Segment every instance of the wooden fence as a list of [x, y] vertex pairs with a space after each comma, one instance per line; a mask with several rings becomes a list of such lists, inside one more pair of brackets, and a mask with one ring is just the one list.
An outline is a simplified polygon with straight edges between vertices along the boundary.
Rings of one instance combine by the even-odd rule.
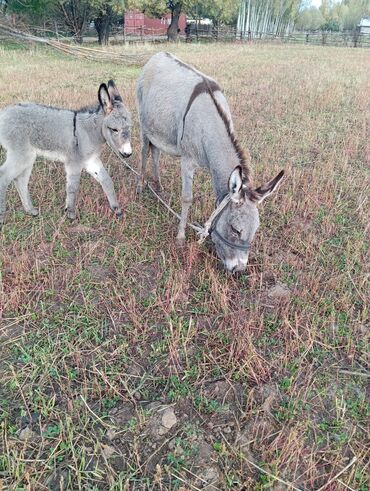
[[[297, 32], [286, 34], [279, 34], [264, 32], [240, 31], [234, 27], [190, 24], [186, 30], [186, 34], [180, 32], [179, 41], [192, 42], [202, 41], [207, 42], [238, 42], [261, 43], [267, 42], [333, 46], [370, 48], [370, 34], [365, 34], [358, 31], [332, 32], [327, 31]], [[142, 27], [138, 27], [126, 29], [122, 26], [114, 26], [110, 35], [110, 41], [116, 43], [161, 42], [167, 41], [167, 36], [163, 29], [157, 29]], [[11, 26], [34, 35], [66, 42], [73, 42], [73, 36], [56, 23], [47, 23], [43, 27], [37, 26], [13, 25]], [[97, 42], [97, 34], [92, 25], [83, 34], [84, 39], [89, 42]]]
[[366, 47], [370, 48], [370, 34], [361, 33], [357, 30], [340, 32], [323, 31], [305, 32], [295, 32], [287, 34], [278, 34], [266, 32], [241, 31], [231, 27], [223, 26], [197, 26], [193, 23], [185, 39], [189, 42], [200, 40], [209, 41], [273, 42], [321, 45], [351, 47]]

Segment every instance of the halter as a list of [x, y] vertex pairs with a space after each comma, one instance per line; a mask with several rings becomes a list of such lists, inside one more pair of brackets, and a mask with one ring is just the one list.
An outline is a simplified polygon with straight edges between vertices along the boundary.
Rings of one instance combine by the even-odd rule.
[[222, 199], [220, 203], [211, 215], [205, 224], [203, 230], [199, 234], [200, 236], [199, 243], [203, 243], [206, 238], [212, 233], [216, 235], [218, 239], [231, 248], [247, 252], [250, 248], [250, 243], [247, 241], [241, 241], [245, 243], [236, 244], [230, 241], [221, 235], [219, 231], [216, 228], [218, 222], [222, 214], [225, 210], [230, 202], [230, 196], [228, 192], [227, 195]]
[[[250, 248], [250, 243], [246, 241], [242, 244], [236, 244], [226, 239], [216, 230], [216, 226], [222, 213], [231, 200], [229, 192], [227, 193], [215, 209], [208, 220], [205, 223], [204, 227], [187, 222], [187, 225], [193, 229], [200, 237], [198, 241], [199, 243], [203, 243], [208, 236], [213, 232], [223, 243], [232, 248], [244, 251], [248, 251]], [[177, 213], [163, 200], [149, 183], [147, 183], [148, 187], [157, 198], [167, 209], [169, 211], [181, 221], [181, 216]], [[113, 152], [136, 176], [140, 177], [139, 173], [129, 165], [127, 161], [112, 147], [108, 144]]]

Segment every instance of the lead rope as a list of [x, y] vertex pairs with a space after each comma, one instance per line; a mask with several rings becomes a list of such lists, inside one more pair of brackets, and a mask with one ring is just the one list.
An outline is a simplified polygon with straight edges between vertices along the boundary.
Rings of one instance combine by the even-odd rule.
[[[213, 212], [209, 218], [205, 223], [204, 227], [199, 226], [189, 222], [185, 224], [194, 230], [199, 236], [198, 244], [202, 244], [209, 235], [211, 230], [212, 225], [215, 219], [222, 211], [229, 202], [230, 200], [230, 196], [228, 193], [225, 197]], [[149, 183], [147, 183], [148, 188], [167, 210], [171, 212], [178, 220], [181, 220], [181, 216], [175, 211], [163, 200]], [[126, 167], [134, 173], [137, 177], [141, 177], [139, 173], [114, 149], [108, 144], [108, 145], [112, 152], [116, 155], [118, 159], [124, 163]]]

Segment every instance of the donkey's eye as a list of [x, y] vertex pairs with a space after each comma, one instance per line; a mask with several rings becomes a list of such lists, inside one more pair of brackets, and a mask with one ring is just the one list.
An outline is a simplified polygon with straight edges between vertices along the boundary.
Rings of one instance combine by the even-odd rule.
[[231, 225], [231, 229], [234, 235], [239, 236], [240, 236], [240, 232], [241, 234], [240, 230], [236, 229], [233, 225]]
[[109, 128], [112, 132], [117, 133], [118, 133], [118, 129], [113, 128]]

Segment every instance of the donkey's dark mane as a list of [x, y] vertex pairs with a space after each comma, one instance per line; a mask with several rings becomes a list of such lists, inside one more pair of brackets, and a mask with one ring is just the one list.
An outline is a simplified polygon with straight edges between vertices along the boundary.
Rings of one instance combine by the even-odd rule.
[[182, 67], [186, 68], [202, 77], [203, 80], [197, 84], [194, 88], [188, 103], [183, 119], [183, 123], [185, 122], [185, 118], [189, 110], [191, 105], [197, 96], [204, 92], [208, 92], [215, 105], [217, 111], [223, 122], [236, 153], [241, 167], [242, 167], [243, 175], [245, 181], [249, 181], [250, 173], [248, 166], [247, 166], [245, 154], [236, 137], [233, 131], [232, 131], [230, 122], [226, 114], [213, 93], [218, 90], [222, 91], [216, 82], [205, 77], [202, 73], [168, 53], [165, 54]]
[[97, 105], [92, 105], [84, 106], [76, 110], [77, 113], [85, 113], [92, 114], [97, 113], [99, 112], [101, 108], [100, 104], [95, 104]]
[[90, 105], [81, 107], [75, 110], [71, 109], [52, 106], [44, 105], [46, 104], [34, 103], [29, 103], [25, 102], [27, 103], [19, 103], [15, 105], [25, 107], [35, 105], [43, 108], [52, 110], [57, 111], [64, 111], [74, 113], [82, 113], [87, 114], [85, 113], [92, 114], [97, 113], [100, 111], [101, 107], [98, 103], [98, 105]]
[[219, 115], [224, 123], [228, 134], [233, 145], [243, 171], [243, 176], [247, 182], [250, 176], [250, 172], [246, 162], [245, 154], [233, 131], [232, 130], [230, 122], [226, 114], [221, 106], [217, 100], [212, 89], [209, 85], [207, 79], [204, 80], [208, 86], [208, 92], [212, 99]]

